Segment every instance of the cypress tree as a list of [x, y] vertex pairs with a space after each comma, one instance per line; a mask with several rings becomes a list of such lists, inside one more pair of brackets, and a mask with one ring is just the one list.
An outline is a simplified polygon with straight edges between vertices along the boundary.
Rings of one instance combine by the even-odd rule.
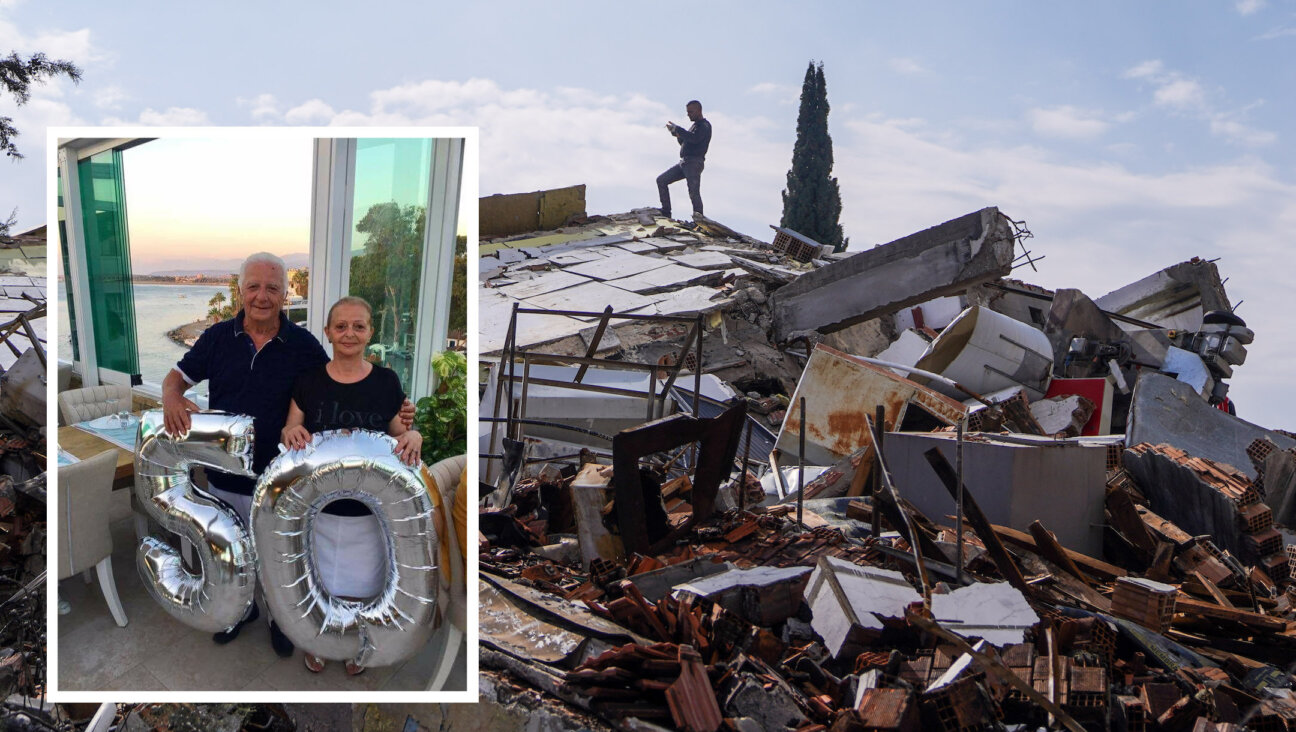
[[787, 188], [782, 192], [783, 210], [780, 225], [802, 234], [838, 252], [844, 251], [848, 244], [839, 221], [841, 200], [837, 179], [831, 176], [833, 162], [832, 143], [827, 124], [829, 108], [822, 62], [817, 67], [812, 60], [807, 69], [801, 93], [796, 137], [791, 168], [787, 174]]

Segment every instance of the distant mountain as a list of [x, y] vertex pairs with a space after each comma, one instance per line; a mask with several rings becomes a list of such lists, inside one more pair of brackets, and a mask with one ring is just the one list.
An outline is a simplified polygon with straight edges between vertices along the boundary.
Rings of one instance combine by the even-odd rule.
[[[206, 258], [202, 259], [192, 258], [184, 260], [175, 259], [161, 260], [149, 266], [149, 271], [145, 274], [163, 276], [194, 275], [199, 274], [209, 276], [229, 275], [237, 272], [243, 258], [223, 259]], [[292, 253], [294, 254], [281, 255], [290, 270], [309, 265], [309, 253]]]

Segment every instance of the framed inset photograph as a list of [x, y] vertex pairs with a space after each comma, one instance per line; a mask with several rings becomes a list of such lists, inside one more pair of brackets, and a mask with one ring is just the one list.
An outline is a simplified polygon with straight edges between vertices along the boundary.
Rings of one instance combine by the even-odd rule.
[[468, 128], [336, 129], [53, 129], [49, 132], [57, 227], [57, 480], [51, 490], [50, 578], [58, 579], [50, 625], [51, 690], [68, 700], [168, 699], [256, 701], [261, 693], [316, 702], [359, 691], [379, 700], [471, 701], [476, 699], [476, 604], [466, 592], [477, 575], [467, 550], [470, 468], [464, 439], [467, 416], [467, 250], [476, 240], [476, 130]]

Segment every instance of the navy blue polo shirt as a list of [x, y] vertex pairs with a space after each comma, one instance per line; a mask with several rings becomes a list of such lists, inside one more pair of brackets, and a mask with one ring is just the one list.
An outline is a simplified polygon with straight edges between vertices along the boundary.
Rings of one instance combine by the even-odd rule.
[[[253, 470], [259, 475], [279, 452], [277, 448], [288, 413], [294, 383], [300, 374], [329, 361], [326, 353], [314, 336], [281, 313], [279, 332], [258, 351], [251, 338], [243, 329], [244, 313], [241, 309], [234, 318], [210, 326], [175, 366], [191, 384], [205, 380], [209, 381], [209, 408], [253, 417], [255, 434]], [[210, 483], [223, 490], [250, 496], [255, 488], [255, 480], [208, 470]]]

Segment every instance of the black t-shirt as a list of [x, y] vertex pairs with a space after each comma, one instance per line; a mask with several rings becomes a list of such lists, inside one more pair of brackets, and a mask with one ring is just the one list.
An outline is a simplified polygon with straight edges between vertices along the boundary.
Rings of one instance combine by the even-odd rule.
[[[346, 429], [368, 429], [386, 434], [388, 425], [398, 413], [405, 398], [398, 376], [394, 371], [374, 364], [370, 373], [358, 382], [348, 384], [335, 381], [328, 373], [325, 365], [307, 371], [298, 378], [293, 389], [293, 400], [304, 413], [304, 427], [313, 435], [325, 430]], [[359, 501], [344, 499], [327, 505], [325, 512], [336, 515], [360, 516], [369, 513], [368, 509]]]

